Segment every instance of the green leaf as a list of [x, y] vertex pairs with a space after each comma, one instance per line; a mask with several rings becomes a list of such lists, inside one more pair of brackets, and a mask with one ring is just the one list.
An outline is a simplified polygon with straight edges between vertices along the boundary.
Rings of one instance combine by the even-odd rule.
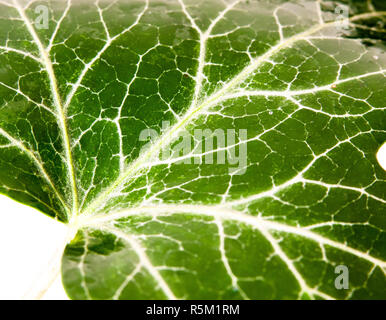
[[[0, 192], [65, 223], [77, 234], [65, 250], [62, 262], [62, 278], [69, 297], [78, 299], [386, 299], [386, 182], [386, 173], [376, 160], [377, 151], [386, 139], [385, 93], [386, 83], [385, 25], [386, 9], [384, 1], [334, 1], [196, 0], [2, 1], [0, 7]], [[211, 134], [204, 142], [195, 140], [190, 153], [177, 149], [186, 138], [195, 137], [198, 129]], [[336, 267], [343, 265], [349, 269], [348, 288], [338, 288]], [[41, 28], [37, 6], [48, 8], [47, 28]], [[350, 16], [341, 18], [338, 13], [348, 7]], [[221, 132], [226, 134], [226, 145], [216, 136]], [[212, 149], [204, 149], [211, 140], [215, 141]]]

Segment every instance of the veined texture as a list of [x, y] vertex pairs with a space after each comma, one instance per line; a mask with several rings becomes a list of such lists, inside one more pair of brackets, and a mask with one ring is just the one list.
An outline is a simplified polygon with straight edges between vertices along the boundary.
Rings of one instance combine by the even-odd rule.
[[[386, 237], [386, 174], [376, 159], [377, 151], [386, 139], [385, 95], [386, 79], [385, 27], [386, 13], [385, 1], [306, 1], [224, 0], [8, 1], [0, 0], [0, 192], [76, 228], [78, 234], [65, 250], [62, 268], [63, 281], [70, 298], [80, 299], [385, 299]], [[235, 130], [234, 142], [225, 146], [214, 145], [213, 154], [221, 150], [236, 155], [244, 145], [248, 153], [245, 164], [233, 171], [234, 163], [205, 163], [207, 152], [194, 149], [188, 154], [159, 158], [160, 151], [175, 146], [177, 137], [183, 132], [193, 134], [196, 129]], [[340, 290], [335, 287], [337, 265], [346, 265], [350, 273], [349, 289]], [[144, 150], [148, 142], [140, 138], [143, 130], [152, 130], [158, 137]], [[343, 17], [335, 12], [346, 9], [348, 15]], [[41, 12], [46, 12], [46, 27], [42, 22]], [[238, 133], [246, 129], [246, 137]]]

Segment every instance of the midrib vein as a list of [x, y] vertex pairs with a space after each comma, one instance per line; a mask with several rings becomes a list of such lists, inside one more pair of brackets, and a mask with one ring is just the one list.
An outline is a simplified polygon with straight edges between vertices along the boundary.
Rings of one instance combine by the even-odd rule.
[[24, 9], [20, 5], [17, 0], [13, 0], [14, 5], [38, 48], [41, 57], [42, 63], [46, 70], [49, 79], [51, 91], [59, 122], [59, 127], [62, 135], [66, 158], [66, 162], [72, 191], [72, 218], [78, 214], [78, 201], [77, 190], [74, 167], [70, 143], [70, 140], [67, 127], [66, 118], [58, 89], [57, 82], [51, 61], [48, 54], [34, 28], [26, 15]]

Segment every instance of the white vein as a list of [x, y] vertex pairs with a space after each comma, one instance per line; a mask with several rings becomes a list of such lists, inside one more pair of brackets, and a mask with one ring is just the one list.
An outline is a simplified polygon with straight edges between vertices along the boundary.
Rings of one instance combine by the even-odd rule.
[[374, 195], [369, 193], [363, 189], [361, 188], [343, 185], [341, 184], [331, 184], [320, 181], [318, 181], [307, 179], [301, 179], [300, 182], [302, 182], [312, 184], [319, 185], [328, 189], [334, 188], [338, 188], [348, 190], [354, 191], [366, 196], [366, 197], [371, 198], [382, 203], [386, 204], [386, 200], [385, 200]]
[[323, 16], [322, 12], [321, 3], [320, 1], [317, 1], [315, 2], [317, 15], [318, 16], [319, 24], [324, 24]]
[[282, 43], [283, 39], [284, 41], [283, 28], [279, 20], [278, 13], [278, 12], [280, 9], [280, 7], [279, 7], [274, 10], [273, 14], [276, 24], [278, 28], [280, 40]]
[[136, 253], [140, 259], [140, 263], [150, 274], [154, 278], [161, 290], [165, 293], [166, 297], [170, 300], [177, 300], [174, 294], [157, 269], [153, 265], [151, 261], [147, 255], [145, 250], [132, 236], [127, 234], [116, 228], [110, 227], [103, 227], [103, 229], [111, 233], [127, 242]]
[[13, 6], [9, 3], [5, 1], [0, 1], [0, 4], [11, 8], [14, 8], [14, 6]]
[[44, 109], [54, 116], [57, 120], [57, 114], [53, 112], [50, 108], [43, 104], [33, 100], [28, 96], [19, 89], [21, 88], [15, 88], [8, 85], [2, 82], [0, 82], [0, 86], [1, 85], [10, 90], [21, 96], [27, 100], [27, 101], [32, 103], [39, 107]]
[[84, 232], [84, 243], [83, 248], [84, 250], [82, 255], [80, 259], [79, 265], [79, 270], [82, 278], [81, 285], [85, 293], [87, 299], [90, 300], [92, 299], [87, 285], [85, 267], [85, 260], [87, 256], [88, 252], [89, 238], [87, 232]]
[[349, 143], [353, 139], [361, 135], [372, 132], [371, 130], [367, 132], [360, 132], [346, 139], [340, 141], [333, 146], [318, 155], [314, 155], [313, 159], [296, 175], [292, 178], [280, 185], [274, 185], [271, 189], [252, 196], [228, 202], [228, 204], [235, 206], [249, 203], [253, 201], [267, 197], [272, 197], [280, 191], [285, 189], [297, 183], [307, 183], [318, 184], [328, 189], [333, 188], [339, 188], [354, 191], [367, 196], [368, 197], [386, 204], [385, 200], [374, 195], [369, 193], [362, 188], [348, 186], [340, 184], [332, 185], [334, 184], [327, 184], [319, 181], [309, 180], [304, 178], [304, 174], [320, 159], [327, 156], [329, 152], [346, 143]]
[[224, 229], [223, 222], [217, 215], [215, 218], [215, 222], [217, 226], [218, 230], [219, 238], [219, 249], [221, 256], [222, 263], [224, 264], [226, 271], [229, 276], [231, 280], [232, 286], [238, 290], [243, 299], [248, 300], [250, 299], [247, 295], [241, 288], [238, 284], [238, 279], [233, 272], [230, 265], [226, 254], [225, 243], [225, 239], [226, 235]]
[[16, 147], [22, 151], [24, 153], [32, 160], [36, 167], [39, 171], [43, 178], [48, 184], [55, 193], [59, 200], [62, 204], [64, 208], [68, 211], [68, 208], [66, 203], [56, 188], [54, 184], [47, 173], [40, 159], [28, 148], [20, 141], [14, 138], [1, 128], [0, 129], [0, 134], [8, 140], [10, 141], [12, 146]]
[[40, 63], [42, 63], [42, 60], [39, 58], [28, 52], [26, 52], [22, 50], [6, 46], [0, 46], [0, 50], [3, 50], [7, 52], [13, 52], [24, 56], [32, 59]]
[[301, 297], [302, 293], [308, 293], [312, 295], [312, 296], [316, 294], [322, 297], [327, 300], [335, 300], [332, 297], [314, 288], [309, 287], [304, 279], [295, 266], [293, 261], [287, 256], [280, 246], [278, 242], [264, 227], [259, 225], [254, 225], [260, 232], [270, 243], [274, 250], [275, 254], [279, 256], [282, 261], [284, 262], [295, 278], [300, 286], [301, 290], [299, 297]]
[[[335, 81], [335, 82], [322, 86], [312, 88], [308, 89], [298, 90], [271, 91], [267, 90], [242, 90], [231, 93], [226, 95], [221, 99], [224, 100], [232, 99], [236, 98], [254, 96], [263, 96], [270, 97], [268, 96], [290, 97], [303, 95], [310, 94], [314, 94], [323, 91], [330, 91], [337, 94], [342, 95], [342, 93], [334, 89], [334, 87], [351, 81], [358, 80], [368, 77], [379, 75], [385, 75], [386, 69], [375, 71], [364, 74]], [[365, 99], [360, 99], [352, 98], [358, 100], [363, 100]]]
[[204, 69], [206, 62], [206, 47], [207, 41], [210, 37], [213, 30], [219, 21], [224, 18], [226, 14], [236, 6], [241, 0], [234, 1], [229, 5], [225, 7], [211, 23], [206, 31], [204, 32], [200, 29], [191, 15], [188, 10], [183, 0], [178, 0], [181, 6], [183, 12], [190, 22], [192, 26], [197, 32], [200, 38], [200, 51], [198, 61], [198, 66], [196, 75], [195, 79], [196, 83], [192, 102], [191, 109], [196, 107], [200, 97], [200, 93], [202, 88], [202, 83], [205, 76], [204, 73]]
[[[113, 194], [121, 187], [123, 183], [143, 166], [143, 163], [146, 163], [148, 159], [152, 158], [154, 154], [157, 154], [162, 147], [168, 145], [174, 138], [180, 130], [185, 128], [188, 123], [189, 123], [202, 112], [210, 107], [215, 105], [222, 100], [223, 96], [244, 80], [259, 66], [270, 57], [275, 54], [283, 48], [291, 45], [301, 39], [320, 30], [323, 26], [317, 25], [302, 33], [292, 37], [274, 46], [264, 54], [250, 63], [250, 65], [246, 67], [232, 80], [226, 84], [219, 90], [209, 97], [198, 106], [193, 104], [186, 113], [176, 124], [169, 128], [159, 140], [153, 144], [153, 146], [139, 157], [129, 166], [125, 172], [121, 173], [115, 182], [110, 187], [106, 189], [85, 209], [85, 214], [96, 210]], [[186, 14], [192, 19], [187, 12], [185, 7]], [[181, 4], [183, 4], [182, 0], [179, 0]]]
[[296, 235], [316, 242], [320, 244], [329, 246], [351, 254], [368, 261], [382, 268], [386, 268], [386, 262], [372, 256], [367, 253], [353, 248], [345, 244], [324, 237], [306, 228], [292, 226], [277, 222], [264, 219], [260, 217], [247, 214], [233, 209], [228, 206], [222, 205], [223, 206], [215, 205], [211, 206], [197, 205], [172, 205], [161, 204], [154, 206], [140, 207], [124, 210], [120, 212], [91, 217], [89, 216], [81, 216], [79, 221], [82, 226], [97, 226], [103, 228], [108, 222], [127, 217], [147, 214], [145, 215], [156, 217], [169, 214], [195, 214], [204, 216], [208, 216], [213, 218], [218, 217], [226, 221], [234, 221], [248, 225], [256, 229], [264, 228], [267, 230], [278, 231]]
[[137, 274], [141, 271], [142, 265], [141, 263], [137, 263], [133, 271], [128, 275], [119, 287], [114, 294], [112, 298], [114, 300], [118, 300], [121, 295], [123, 291], [130, 282], [134, 279]]
[[[102, 217], [85, 215], [82, 219], [82, 226], [95, 225], [112, 233], [128, 242], [135, 251], [140, 259], [140, 263], [132, 274], [128, 276], [114, 297], [119, 297], [120, 291], [135, 275], [141, 266], [145, 267], [154, 278], [169, 299], [177, 299], [158, 271], [152, 264], [144, 249], [134, 238], [118, 229], [105, 226], [106, 222], [130, 215], [146, 213], [155, 216], [173, 213], [185, 213], [211, 216], [215, 219], [220, 235], [220, 246], [221, 258], [234, 286], [237, 285], [237, 280], [232, 271], [226, 256], [225, 247], [225, 234], [221, 220], [229, 220], [246, 224], [260, 231], [271, 244], [276, 253], [285, 263], [297, 280], [303, 291], [319, 295], [327, 299], [332, 298], [314, 288], [309, 288], [290, 259], [285, 254], [277, 241], [269, 232], [276, 231], [297, 235], [317, 242], [324, 251], [324, 246], [330, 246], [354, 255], [384, 269], [386, 266], [384, 262], [358, 250], [324, 237], [306, 228], [295, 227], [263, 219], [240, 212], [232, 210], [230, 206], [243, 203], [267, 196], [272, 196], [279, 191], [297, 182], [318, 184], [328, 189], [333, 188], [341, 188], [359, 192], [378, 201], [385, 203], [385, 201], [359, 188], [328, 184], [318, 181], [304, 179], [302, 175], [322, 156], [326, 155], [331, 149], [316, 157], [294, 178], [279, 186], [275, 186], [270, 190], [249, 198], [227, 203], [222, 206], [202, 206], [162, 205], [155, 207], [145, 207], [132, 209]], [[216, 25], [239, 1], [235, 1], [226, 7], [212, 22], [207, 31], [201, 31], [182, 0], [178, 0], [184, 13], [200, 36], [200, 50], [198, 68], [195, 79], [196, 85], [191, 107], [184, 117], [178, 120], [177, 124], [171, 128], [149, 152], [135, 161], [106, 191], [102, 192], [95, 202], [85, 212], [91, 213], [123, 184], [130, 175], [141, 168], [141, 163], [166, 143], [170, 142], [175, 134], [203, 111], [225, 99], [256, 95], [266, 96], [270, 95], [287, 97], [293, 100], [293, 96], [313, 93], [324, 90], [331, 90], [331, 85], [299, 91], [242, 91], [230, 94], [228, 93], [249, 76], [261, 65], [282, 49], [290, 46], [297, 42], [306, 38], [328, 26], [333, 26], [336, 22], [324, 23], [319, 4], [317, 2], [317, 12], [320, 24], [285, 40], [282, 29], [276, 9], [274, 14], [279, 30], [280, 42], [269, 49], [266, 53], [255, 59], [234, 78], [200, 104], [199, 100], [204, 78], [206, 43]], [[67, 7], [57, 24], [47, 49], [44, 48], [38, 36], [17, 0], [13, 0], [14, 6], [18, 11], [39, 50], [41, 57], [39, 58], [23, 51], [6, 47], [0, 47], [2, 50], [15, 52], [38, 61], [44, 65], [48, 74], [52, 93], [62, 134], [64, 139], [67, 162], [73, 193], [73, 207], [77, 215], [77, 201], [75, 175], [73, 169], [71, 152], [67, 130], [64, 110], [68, 107], [82, 82], [83, 78], [114, 40], [138, 24], [148, 8], [148, 0], [133, 24], [112, 38], [103, 17], [103, 11], [99, 6], [99, 0], [96, 5], [100, 19], [106, 34], [106, 43], [94, 58], [86, 64], [72, 88], [63, 106], [58, 92], [56, 80], [53, 69], [48, 53], [52, 46], [61, 24], [68, 12], [72, 1], [67, 1]], [[49, 178], [40, 162], [33, 153], [22, 144], [8, 135], [5, 131], [1, 129], [0, 133], [20, 149], [27, 153], [34, 161], [45, 179], [50, 182]], [[377, 74], [385, 74], [385, 69], [359, 76], [335, 81], [334, 85]], [[379, 12], [373, 12], [349, 18], [349, 22], [384, 14]], [[0, 4], [9, 5], [0, 0]], [[55, 188], [51, 181], [51, 186]]]
[[100, 58], [105, 51], [110, 47], [112, 43], [116, 40], [122, 35], [130, 31], [134, 27], [138, 24], [142, 17], [148, 9], [149, 4], [149, 0], [146, 1], [144, 8], [141, 12], [137, 17], [133, 24], [128, 27], [118, 34], [112, 37], [108, 37], [105, 44], [102, 49], [98, 52], [96, 56], [86, 63], [77, 80], [72, 86], [72, 88], [67, 97], [64, 104], [64, 109], [67, 109], [80, 86], [84, 78], [87, 73], [92, 67]]
[[63, 13], [57, 23], [54, 31], [52, 34], [47, 47], [47, 52], [50, 52], [54, 43], [56, 36], [59, 30], [62, 23], [66, 16], [67, 16], [72, 4], [72, 0], [67, 0], [66, 8], [65, 9]]
[[103, 10], [100, 8], [99, 3], [101, 1], [97, 0], [95, 3], [95, 5], [97, 8], [97, 9], [99, 16], [101, 22], [103, 26], [103, 28], [105, 32], [107, 40], [109, 40], [111, 39], [110, 34], [105, 21], [103, 15]]
[[66, 117], [60, 98], [55, 75], [49, 55], [39, 38], [34, 28], [26, 15], [23, 8], [19, 4], [17, 0], [13, 0], [14, 5], [25, 24], [30, 34], [38, 48], [40, 53], [41, 59], [48, 75], [51, 90], [55, 106], [59, 121], [59, 125], [63, 140], [64, 148], [66, 156], [66, 162], [72, 193], [72, 215], [75, 216], [78, 212], [78, 207], [77, 188], [75, 179], [75, 175], [69, 136], [67, 130]]

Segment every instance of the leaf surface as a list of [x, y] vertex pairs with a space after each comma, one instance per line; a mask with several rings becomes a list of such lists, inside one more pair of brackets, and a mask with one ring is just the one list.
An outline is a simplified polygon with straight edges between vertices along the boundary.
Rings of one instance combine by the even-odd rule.
[[[335, 11], [337, 3], [328, 1], [161, 0], [75, 1], [4, 1], [0, 2], [0, 66], [0, 192], [64, 222], [77, 230], [77, 235], [65, 250], [62, 267], [63, 281], [70, 298], [79, 299], [385, 299], [386, 221], [386, 174], [377, 161], [376, 153], [386, 139], [385, 94], [386, 83], [385, 22], [386, 9], [382, 1], [349, 2], [350, 17], [338, 20]], [[181, 135], [195, 136], [197, 129], [215, 131], [220, 129], [227, 133], [227, 145], [216, 142], [209, 152], [196, 142], [189, 153], [179, 154], [177, 147]], [[346, 265], [350, 273], [349, 289], [339, 291], [335, 286], [335, 266]], [[39, 4], [48, 7], [48, 29], [38, 28], [36, 8]], [[143, 132], [152, 132], [156, 137], [150, 142], [142, 137]], [[228, 161], [221, 164], [221, 151]], [[168, 156], [160, 157], [167, 150], [172, 151]], [[247, 152], [243, 163], [242, 150]]]

